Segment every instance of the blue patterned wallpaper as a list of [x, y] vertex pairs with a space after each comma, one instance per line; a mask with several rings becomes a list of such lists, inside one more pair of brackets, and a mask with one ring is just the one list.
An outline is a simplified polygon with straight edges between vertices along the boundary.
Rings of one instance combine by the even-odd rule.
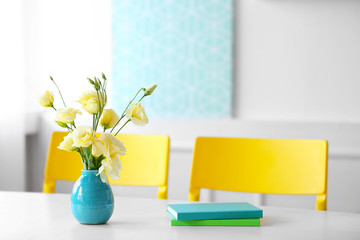
[[232, 83], [233, 21], [233, 0], [113, 0], [113, 79], [112, 100], [116, 110], [121, 113], [124, 107], [140, 87], [148, 87], [155, 83], [159, 85], [154, 95], [142, 100], [149, 116], [198, 118], [219, 117], [230, 117], [232, 112]]

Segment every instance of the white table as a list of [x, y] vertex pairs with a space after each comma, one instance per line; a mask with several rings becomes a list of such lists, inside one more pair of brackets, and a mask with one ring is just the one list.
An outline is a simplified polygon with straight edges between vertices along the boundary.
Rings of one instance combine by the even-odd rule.
[[214, 239], [290, 239], [342, 239], [360, 239], [360, 214], [336, 212], [325, 212], [309, 210], [273, 207], [262, 207], [264, 215], [261, 227], [196, 227], [170, 226], [170, 218], [166, 211], [168, 202], [172, 201], [152, 199], [115, 197], [115, 209], [112, 217], [106, 225], [81, 225], [73, 218], [70, 208], [70, 195], [64, 194], [54, 194], [11, 192], [0, 192], [0, 239], [8, 240], [13, 239], [19, 240], [30, 239], [40, 240], [69, 239], [79, 240], [100, 239], [106, 240], [117, 239], [121, 240], [138, 239], [167, 239], [185, 239], [189, 240]]

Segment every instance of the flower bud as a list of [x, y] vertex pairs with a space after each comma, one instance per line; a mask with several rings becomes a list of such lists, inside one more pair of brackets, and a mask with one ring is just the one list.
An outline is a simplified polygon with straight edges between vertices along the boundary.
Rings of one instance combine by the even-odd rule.
[[145, 95], [146, 96], [151, 95], [153, 93], [157, 86], [157, 84], [155, 84], [153, 85], [147, 89], [146, 88]]
[[94, 81], [89, 78], [87, 78], [90, 83], [90, 84], [94, 85], [95, 84]]
[[95, 76], [94, 78], [95, 82], [94, 80], [94, 86], [95, 90], [100, 90], [100, 82]]
[[102, 73], [102, 78], [105, 80], [107, 80], [105, 75], [106, 74]]
[[60, 127], [67, 128], [67, 124], [63, 122], [59, 121], [56, 121], [55, 119], [55, 123], [57, 123]]

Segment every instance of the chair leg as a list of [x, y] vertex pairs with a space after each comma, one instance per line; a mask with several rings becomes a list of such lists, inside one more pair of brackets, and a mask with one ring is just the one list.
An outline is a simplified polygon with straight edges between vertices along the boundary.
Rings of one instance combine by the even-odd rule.
[[198, 188], [190, 186], [189, 192], [189, 196], [188, 200], [191, 201], [199, 201], [200, 192], [200, 188]]
[[54, 193], [55, 191], [55, 181], [46, 181], [43, 185], [43, 192], [46, 193]]
[[167, 199], [167, 186], [160, 186], [158, 190], [157, 198], [160, 199]]
[[316, 205], [316, 210], [321, 210], [326, 211], [327, 209], [327, 198], [326, 194], [322, 194], [317, 196]]

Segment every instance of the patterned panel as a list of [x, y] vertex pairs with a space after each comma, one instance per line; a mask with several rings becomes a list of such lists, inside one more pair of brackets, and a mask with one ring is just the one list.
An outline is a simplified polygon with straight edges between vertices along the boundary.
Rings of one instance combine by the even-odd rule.
[[233, 4], [231, 0], [113, 0], [113, 43], [114, 47], [113, 64], [113, 101], [116, 111], [121, 112], [129, 100], [138, 89], [143, 86], [147, 87], [155, 83], [159, 84], [153, 96], [143, 100], [149, 116], [176, 117], [227, 117], [231, 115], [232, 105], [232, 27], [233, 18], [232, 13]]

